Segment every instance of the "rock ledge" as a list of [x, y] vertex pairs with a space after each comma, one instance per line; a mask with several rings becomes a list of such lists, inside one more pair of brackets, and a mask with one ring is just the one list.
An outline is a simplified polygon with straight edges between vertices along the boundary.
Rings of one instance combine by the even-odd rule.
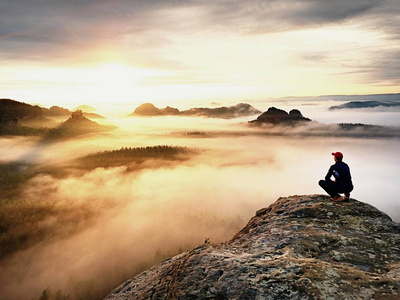
[[340, 203], [332, 203], [328, 197], [319, 195], [282, 197], [267, 208], [259, 210], [246, 226], [229, 241], [218, 245], [206, 244], [164, 261], [126, 282], [109, 294], [105, 299], [400, 299], [400, 226], [388, 216], [372, 206], [353, 199], [348, 202]]

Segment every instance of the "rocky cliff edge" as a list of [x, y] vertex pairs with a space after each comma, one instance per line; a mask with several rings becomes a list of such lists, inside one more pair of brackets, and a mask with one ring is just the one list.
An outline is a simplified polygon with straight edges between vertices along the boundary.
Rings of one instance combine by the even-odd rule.
[[391, 220], [389, 216], [370, 205], [353, 199], [347, 202], [337, 203], [331, 202], [328, 197], [319, 195], [282, 197], [267, 208], [259, 210], [249, 223], [228, 242], [215, 245], [208, 243], [164, 261], [124, 283], [109, 294], [105, 299], [400, 299], [400, 226]]

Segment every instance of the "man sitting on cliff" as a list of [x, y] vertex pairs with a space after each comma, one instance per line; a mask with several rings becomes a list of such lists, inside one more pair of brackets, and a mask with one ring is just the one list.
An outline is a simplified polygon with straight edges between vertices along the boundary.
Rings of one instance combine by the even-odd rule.
[[[331, 154], [334, 156], [335, 164], [330, 167], [328, 172], [324, 180], [319, 180], [319, 185], [331, 196], [333, 201], [344, 201], [348, 200], [350, 196], [350, 192], [353, 190], [353, 186], [351, 178], [350, 170], [348, 165], [342, 161], [344, 155], [340, 152], [335, 152]], [[344, 193], [343, 198], [338, 194]], [[335, 179], [333, 182], [331, 179], [332, 175]]]

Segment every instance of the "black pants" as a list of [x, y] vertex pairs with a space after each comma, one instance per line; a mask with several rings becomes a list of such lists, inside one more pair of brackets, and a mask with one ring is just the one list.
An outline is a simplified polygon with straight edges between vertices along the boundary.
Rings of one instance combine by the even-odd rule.
[[350, 193], [353, 189], [353, 187], [349, 187], [345, 189], [341, 190], [339, 190], [335, 182], [334, 182], [330, 180], [326, 181], [327, 180], [320, 180], [319, 183], [320, 186], [332, 197], [340, 196], [339, 193], [344, 193], [349, 196]]

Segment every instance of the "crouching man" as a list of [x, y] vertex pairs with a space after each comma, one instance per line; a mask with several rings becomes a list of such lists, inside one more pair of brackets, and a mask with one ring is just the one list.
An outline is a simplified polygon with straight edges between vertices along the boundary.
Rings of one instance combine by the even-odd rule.
[[[332, 201], [344, 201], [348, 200], [350, 196], [350, 192], [353, 190], [353, 186], [349, 166], [343, 162], [343, 154], [340, 152], [335, 152], [331, 154], [334, 156], [335, 164], [330, 167], [326, 176], [325, 175], [325, 180], [320, 180], [319, 184], [331, 197]], [[334, 177], [334, 181], [331, 180], [332, 175]], [[344, 193], [343, 197], [339, 196]]]

